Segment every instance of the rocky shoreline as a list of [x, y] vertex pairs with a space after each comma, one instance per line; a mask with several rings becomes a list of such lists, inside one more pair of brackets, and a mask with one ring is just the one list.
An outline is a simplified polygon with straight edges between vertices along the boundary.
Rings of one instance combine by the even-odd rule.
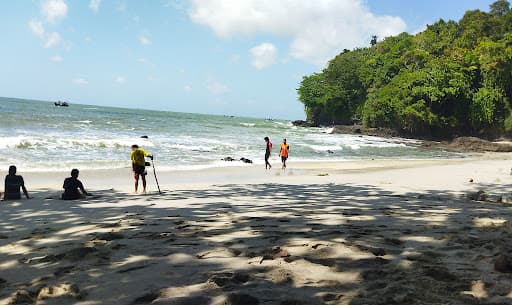
[[[499, 139], [495, 141], [492, 141], [476, 137], [456, 137], [455, 139], [439, 141], [418, 138], [417, 146], [421, 148], [435, 150], [441, 150], [450, 152], [465, 153], [506, 152], [512, 152], [512, 140], [506, 139]], [[348, 134], [364, 136], [373, 136], [385, 138], [395, 138], [397, 137], [415, 139], [416, 138], [405, 136], [397, 131], [389, 128], [370, 128], [359, 125], [334, 125], [331, 134]], [[294, 126], [309, 127], [317, 127], [313, 123], [305, 121], [293, 121]]]

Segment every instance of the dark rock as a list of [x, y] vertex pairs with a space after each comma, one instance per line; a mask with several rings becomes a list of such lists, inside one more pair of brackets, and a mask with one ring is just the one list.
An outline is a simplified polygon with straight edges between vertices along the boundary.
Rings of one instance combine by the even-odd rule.
[[146, 135], [144, 135], [139, 138], [142, 138], [146, 139], [150, 138]]
[[292, 123], [294, 126], [305, 127], [319, 127], [319, 125], [314, 122], [310, 121], [298, 120], [294, 121], [292, 121]]
[[468, 194], [468, 199], [474, 201], [487, 201], [488, 197], [487, 193], [484, 191], [477, 191], [479, 192], [473, 193]]
[[512, 273], [512, 259], [510, 256], [504, 255], [499, 255], [496, 259], [494, 263], [494, 270], [502, 273]]
[[385, 256], [386, 254], [386, 253], [385, 249], [381, 248], [373, 248], [368, 250], [374, 255], [379, 257], [380, 256]]
[[334, 154], [334, 151], [330, 150], [327, 150], [327, 153], [332, 154]]
[[236, 160], [235, 159], [231, 157], [226, 157], [220, 160], [225, 161], [231, 162]]
[[249, 159], [243, 157], [239, 160], [242, 161], [243, 163], [252, 164], [253, 162], [253, 161]]
[[474, 137], [460, 137], [453, 140], [447, 147], [450, 151], [469, 152], [512, 152], [512, 145], [488, 141], [486, 140]]
[[471, 178], [469, 181], [471, 183], [475, 182], [473, 181], [475, 180]]

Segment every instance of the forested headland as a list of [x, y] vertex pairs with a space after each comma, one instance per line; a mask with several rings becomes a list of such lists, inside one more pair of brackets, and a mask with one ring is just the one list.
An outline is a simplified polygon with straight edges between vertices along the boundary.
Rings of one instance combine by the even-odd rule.
[[304, 104], [308, 122], [321, 125], [350, 125], [360, 122], [363, 126], [390, 128], [404, 135], [419, 137], [450, 138], [457, 136], [498, 136], [512, 133], [511, 99], [512, 95], [512, 12], [509, 1], [499, 0], [491, 5], [488, 12], [477, 10], [467, 11], [459, 22], [440, 20], [426, 28], [423, 32], [413, 35], [405, 33], [378, 41], [374, 36], [369, 47], [344, 51], [331, 60], [322, 72], [304, 77], [298, 89], [299, 100]]

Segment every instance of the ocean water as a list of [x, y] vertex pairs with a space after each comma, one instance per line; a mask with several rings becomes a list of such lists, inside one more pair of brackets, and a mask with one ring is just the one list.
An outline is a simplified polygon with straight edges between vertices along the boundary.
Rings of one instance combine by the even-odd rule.
[[[293, 126], [289, 121], [207, 115], [117, 108], [72, 104], [68, 107], [55, 107], [52, 103], [4, 98], [0, 98], [0, 170], [13, 163], [25, 171], [59, 171], [77, 167], [81, 169], [102, 169], [130, 167], [129, 155], [131, 144], [137, 144], [154, 154], [160, 169], [179, 170], [226, 166], [251, 166], [238, 162], [227, 162], [219, 160], [228, 156], [238, 159], [244, 157], [253, 160], [255, 164], [262, 164], [265, 147], [263, 136], [269, 136], [274, 145], [273, 162], [278, 162], [278, 150], [282, 138], [287, 138], [290, 148], [290, 164], [299, 161], [321, 161], [392, 158], [407, 159], [451, 158], [460, 156], [447, 153], [423, 150], [414, 147], [414, 141], [350, 135], [333, 135], [328, 128], [302, 128]], [[148, 139], [140, 138], [148, 135]]]

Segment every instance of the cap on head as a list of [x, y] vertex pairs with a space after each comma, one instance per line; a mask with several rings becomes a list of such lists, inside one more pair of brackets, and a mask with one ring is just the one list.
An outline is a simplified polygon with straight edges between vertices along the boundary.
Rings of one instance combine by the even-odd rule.
[[12, 175], [16, 174], [17, 170], [16, 166], [12, 165], [9, 167], [9, 174]]
[[76, 178], [76, 176], [77, 178], [79, 174], [79, 170], [75, 168], [76, 169], [72, 169], [71, 174], [71, 176]]

